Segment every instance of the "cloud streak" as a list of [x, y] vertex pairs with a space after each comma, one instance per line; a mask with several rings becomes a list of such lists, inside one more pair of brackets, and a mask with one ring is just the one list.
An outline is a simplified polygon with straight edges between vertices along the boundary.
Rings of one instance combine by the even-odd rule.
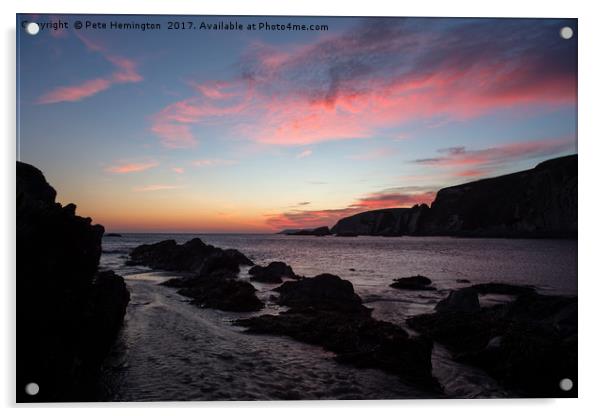
[[180, 185], [155, 184], [150, 184], [152, 185], [148, 185], [139, 187], [132, 188], [134, 192], [154, 192], [168, 190], [180, 189], [184, 187]]
[[149, 161], [147, 162], [123, 162], [119, 164], [110, 166], [105, 169], [108, 173], [123, 174], [132, 173], [136, 172], [140, 172], [159, 166], [159, 163], [155, 161]]
[[430, 188], [420, 187], [401, 187], [397, 188], [393, 188], [370, 194], [359, 198], [351, 204], [343, 208], [316, 210], [309, 210], [297, 209], [281, 213], [268, 215], [265, 222], [273, 229], [298, 228], [311, 228], [325, 225], [332, 226], [341, 218], [369, 210], [386, 208], [409, 207], [417, 204], [426, 203], [430, 203], [435, 198], [436, 192]]
[[575, 151], [575, 138], [568, 137], [510, 143], [483, 149], [469, 150], [463, 146], [440, 149], [438, 151], [439, 155], [431, 158], [417, 159], [413, 163], [449, 170], [458, 177], [473, 177], [486, 175], [496, 169], [517, 161], [554, 156], [562, 152]]
[[130, 83], [136, 83], [142, 81], [142, 77], [137, 71], [137, 64], [131, 59], [112, 54], [105, 48], [98, 44], [94, 43], [79, 33], [78, 37], [89, 50], [100, 53], [105, 59], [113, 65], [114, 70], [110, 75], [81, 82], [82, 83], [66, 86], [60, 86], [53, 89], [44, 94], [37, 99], [37, 104], [51, 104], [63, 102], [75, 102], [90, 97], [108, 89], [115, 84]]

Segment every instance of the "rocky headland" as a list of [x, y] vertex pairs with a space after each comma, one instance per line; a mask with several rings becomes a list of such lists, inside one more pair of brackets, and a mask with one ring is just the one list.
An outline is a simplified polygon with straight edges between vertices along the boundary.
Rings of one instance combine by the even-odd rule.
[[363, 212], [341, 219], [330, 231], [339, 236], [367, 235], [388, 236], [414, 235], [419, 236], [451, 236], [484, 237], [575, 238], [577, 234], [577, 154], [542, 162], [532, 169], [492, 178], [475, 181], [439, 190], [431, 206], [424, 204], [408, 208], [392, 208]]
[[[41, 171], [28, 164], [17, 162], [16, 169], [17, 306], [17, 402], [87, 401], [95, 399], [96, 382], [102, 361], [108, 352], [121, 326], [129, 299], [129, 294], [123, 279], [111, 271], [99, 271], [98, 266], [101, 253], [101, 241], [104, 230], [101, 225], [92, 225], [91, 219], [77, 216], [73, 203], [63, 206], [56, 202], [56, 191], [48, 184]], [[24, 392], [27, 383], [37, 383], [40, 388], [38, 395], [30, 396]]]

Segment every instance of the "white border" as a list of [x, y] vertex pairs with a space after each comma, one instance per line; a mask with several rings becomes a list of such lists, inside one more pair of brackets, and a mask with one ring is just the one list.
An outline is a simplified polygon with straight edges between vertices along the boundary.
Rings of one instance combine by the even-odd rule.
[[[83, 405], [90, 414], [100, 414], [109, 410], [116, 414], [129, 414], [133, 411], [151, 415], [165, 414], [167, 407], [177, 407], [177, 411], [189, 413], [210, 412], [215, 415], [237, 411], [250, 415], [281, 414], [306, 416], [308, 412], [322, 414], [337, 412], [353, 415], [365, 414], [374, 408], [380, 415], [418, 412], [430, 414], [463, 415], [471, 414], [506, 415], [512, 412], [530, 411], [555, 415], [599, 412], [600, 358], [601, 341], [600, 330], [601, 277], [596, 259], [600, 251], [600, 221], [596, 213], [599, 203], [599, 181], [602, 177], [597, 159], [601, 155], [600, 112], [602, 61], [602, 25], [595, 1], [556, 1], [528, 2], [524, 0], [504, 0], [495, 2], [463, 0], [402, 2], [375, 0], [365, 2], [310, 0], [295, 2], [256, 0], [232, 0], [225, 2], [209, 2], [189, 0], [125, 0], [83, 1], [55, 0], [51, 2], [40, 0], [21, 0], [12, 4], [4, 0], [2, 6], [3, 64], [1, 68], [4, 96], [1, 102], [4, 132], [0, 173], [2, 181], [0, 264], [3, 269], [1, 295], [2, 324], [0, 394], [2, 404], [14, 410], [14, 295], [15, 251], [14, 208], [15, 182], [14, 178], [15, 140], [15, 13], [95, 13], [172, 14], [331, 15], [377, 16], [381, 15], [406, 16], [525, 17], [579, 17], [579, 236], [579, 312], [580, 316], [579, 353], [579, 400], [455, 400], [358, 402], [188, 403]], [[77, 405], [63, 406], [55, 405], [47, 409], [28, 407], [22, 410], [26, 414], [41, 410], [48, 414], [80, 413]]]

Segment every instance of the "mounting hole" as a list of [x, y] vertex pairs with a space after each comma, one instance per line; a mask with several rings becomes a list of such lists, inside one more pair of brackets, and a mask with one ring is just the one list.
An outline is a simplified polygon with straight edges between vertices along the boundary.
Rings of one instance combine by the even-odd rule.
[[38, 394], [40, 389], [38, 384], [31, 382], [33, 383], [28, 383], [25, 387], [25, 391], [28, 395], [33, 396], [37, 395]]
[[30, 35], [35, 35], [39, 32], [40, 28], [38, 24], [34, 22], [31, 22], [27, 23], [25, 28], [26, 32]]
[[572, 38], [574, 33], [572, 28], [567, 26], [560, 28], [560, 35], [563, 39], [568, 40]]
[[573, 389], [573, 382], [572, 380], [568, 378], [565, 378], [561, 380], [559, 384], [560, 389], [567, 392]]

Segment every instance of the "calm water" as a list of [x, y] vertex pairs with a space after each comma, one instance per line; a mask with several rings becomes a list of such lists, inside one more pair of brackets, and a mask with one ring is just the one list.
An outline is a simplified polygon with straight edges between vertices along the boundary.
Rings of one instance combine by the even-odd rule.
[[[259, 265], [279, 260], [290, 264], [298, 275], [312, 276], [327, 272], [351, 281], [366, 305], [374, 309], [373, 316], [405, 326], [407, 316], [432, 311], [435, 304], [451, 289], [464, 286], [456, 279], [469, 279], [472, 283], [503, 282], [535, 285], [544, 294], [577, 294], [577, 242], [566, 240], [461, 239], [442, 237], [356, 237], [352, 238], [270, 235], [125, 234], [122, 238], [104, 237], [101, 266], [113, 269], [124, 276], [132, 295], [123, 330], [105, 370], [106, 400], [240, 400], [398, 398], [425, 397], [423, 393], [378, 370], [361, 370], [335, 363], [330, 354], [317, 347], [304, 344], [282, 337], [248, 335], [230, 324], [231, 320], [250, 315], [195, 308], [173, 290], [156, 284], [175, 275], [123, 265], [130, 249], [138, 245], [172, 238], [181, 243], [195, 237], [219, 247], [239, 249]], [[434, 374], [445, 387], [446, 394], [452, 397], [503, 397], [510, 394], [482, 372], [453, 362], [444, 348], [436, 345], [433, 355]], [[417, 274], [429, 276], [439, 291], [434, 292], [405, 292], [388, 287], [394, 278]], [[254, 283], [267, 306], [261, 313], [276, 313], [281, 309], [270, 300], [275, 285]], [[503, 301], [501, 297], [488, 296], [480, 300], [485, 304]], [[241, 278], [248, 279], [247, 269], [242, 269]]]

